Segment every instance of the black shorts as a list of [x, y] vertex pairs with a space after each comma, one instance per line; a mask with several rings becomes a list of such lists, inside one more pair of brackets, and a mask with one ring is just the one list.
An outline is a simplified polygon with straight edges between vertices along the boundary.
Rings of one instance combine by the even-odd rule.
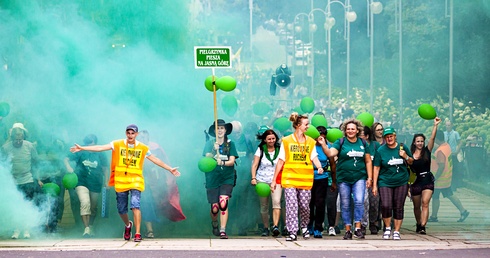
[[219, 201], [219, 196], [221, 195], [225, 195], [231, 198], [232, 196], [233, 185], [224, 184], [217, 188], [206, 189], [207, 193], [207, 195], [208, 203], [212, 204], [214, 203], [218, 203]]
[[453, 191], [452, 191], [451, 187], [447, 187], [449, 188], [436, 189], [434, 190], [433, 199], [439, 199], [440, 193], [442, 193], [443, 197], [446, 198], [451, 197], [453, 195]]
[[424, 190], [430, 190], [434, 191], [434, 183], [419, 184], [415, 184], [415, 183], [410, 186], [410, 192], [411, 196], [416, 196], [421, 195]]

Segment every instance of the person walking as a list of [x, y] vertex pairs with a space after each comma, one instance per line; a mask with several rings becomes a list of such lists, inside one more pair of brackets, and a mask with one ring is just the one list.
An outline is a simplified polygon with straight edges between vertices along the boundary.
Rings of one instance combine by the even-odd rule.
[[408, 165], [413, 164], [413, 158], [409, 149], [402, 144], [397, 142], [396, 133], [393, 128], [389, 127], [384, 129], [383, 136], [387, 143], [379, 147], [375, 155], [374, 162], [373, 189], [373, 195], [380, 195], [381, 205], [381, 212], [383, 221], [385, 226], [385, 230], [383, 234], [383, 239], [387, 240], [391, 238], [392, 227], [391, 222], [393, 217], [394, 223], [393, 240], [401, 240], [400, 231], [404, 215], [404, 206], [408, 191], [408, 182], [409, 176]]
[[[332, 147], [328, 148], [324, 139], [319, 139], [322, 145], [324, 151], [328, 157], [338, 156], [336, 171], [338, 188], [339, 190], [341, 211], [346, 231], [343, 240], [351, 240], [353, 236], [359, 239], [364, 239], [365, 237], [361, 229], [361, 222], [364, 212], [364, 201], [365, 189], [371, 187], [372, 179], [372, 160], [366, 142], [360, 136], [362, 128], [361, 123], [355, 119], [351, 119], [346, 121], [342, 124], [341, 128], [345, 136], [335, 141]], [[352, 230], [351, 198], [354, 198], [354, 219], [355, 229], [353, 234]]]
[[416, 233], [426, 234], [426, 226], [429, 215], [429, 205], [434, 189], [434, 176], [430, 170], [431, 162], [431, 153], [433, 148], [438, 126], [441, 121], [442, 120], [436, 116], [431, 135], [427, 147], [425, 144], [426, 137], [422, 134], [415, 134], [412, 141], [410, 149], [414, 158], [413, 164], [411, 166], [412, 171], [416, 174], [416, 179], [410, 187], [410, 194], [413, 202], [414, 214], [416, 221]]
[[[216, 138], [207, 141], [203, 151], [203, 156], [216, 159], [217, 165], [213, 171], [205, 173], [207, 199], [211, 206], [210, 214], [212, 223], [212, 231], [215, 236], [218, 236], [222, 239], [228, 239], [226, 232], [226, 228], [229, 215], [229, 200], [232, 196], [232, 192], [236, 182], [235, 160], [239, 157], [234, 142], [227, 138], [234, 128], [231, 123], [227, 123], [222, 119], [218, 119], [208, 128], [208, 134]], [[218, 229], [218, 222], [220, 227]]]
[[[257, 138], [261, 140], [256, 152], [255, 153], [251, 169], [251, 184], [255, 186], [259, 183], [265, 183], [271, 185], [277, 163], [279, 152], [279, 147], [280, 147], [278, 135], [272, 130], [268, 129], [263, 134], [259, 134]], [[262, 236], [269, 236], [271, 230], [274, 237], [278, 237], [280, 233], [279, 226], [278, 228], [281, 212], [281, 203], [282, 191], [280, 185], [276, 185], [276, 190], [270, 196], [272, 197], [259, 197], [260, 207], [260, 213], [264, 227], [262, 230]], [[272, 219], [273, 225], [270, 231], [269, 228], [269, 199], [272, 199]]]
[[438, 213], [440, 205], [440, 194], [442, 193], [443, 197], [448, 198], [451, 202], [460, 212], [460, 217], [456, 222], [464, 222], [470, 213], [469, 211], [464, 208], [458, 197], [454, 195], [451, 187], [452, 179], [452, 162], [453, 157], [451, 154], [451, 146], [445, 141], [443, 132], [439, 130], [437, 133], [435, 140], [435, 144], [436, 150], [431, 161], [431, 171], [433, 171], [435, 179], [434, 192], [432, 206], [432, 214], [428, 221], [431, 222], [438, 222]]
[[[106, 157], [103, 153], [83, 152], [76, 153], [73, 153], [64, 159], [65, 168], [68, 173], [75, 173], [78, 178], [78, 183], [75, 189], [76, 192], [80, 201], [80, 213], [84, 227], [83, 237], [91, 237], [95, 235], [94, 229], [93, 227], [98, 208], [97, 207], [99, 196], [106, 181], [104, 179], [109, 177], [109, 164]], [[96, 145], [98, 140], [96, 135], [90, 134], [83, 139], [84, 146], [91, 146]], [[71, 168], [70, 161], [75, 161], [75, 169]]]
[[125, 225], [124, 235], [123, 236], [126, 241], [130, 240], [132, 236], [132, 232], [133, 222], [129, 220], [128, 214], [128, 203], [130, 197], [130, 207], [133, 213], [135, 232], [134, 241], [138, 242], [142, 241], [141, 231], [141, 218], [140, 203], [141, 193], [145, 188], [143, 169], [145, 158], [157, 165], [167, 170], [175, 176], [181, 176], [178, 167], [171, 167], [152, 154], [148, 146], [136, 140], [138, 133], [138, 128], [135, 124], [131, 124], [126, 127], [126, 139], [115, 140], [105, 145], [97, 145], [83, 146], [76, 144], [69, 149], [73, 153], [81, 151], [87, 151], [98, 152], [112, 150], [112, 155], [110, 175], [108, 186], [114, 186], [116, 193], [117, 209], [120, 216]]
[[[327, 206], [328, 212], [328, 219], [329, 233], [333, 232], [335, 234], [334, 226], [335, 226], [337, 192], [336, 177], [336, 164], [333, 157], [328, 158], [318, 140], [315, 147], [318, 154], [318, 158], [324, 171], [321, 175], [318, 172], [318, 168], [314, 166], [314, 179], [313, 186], [311, 190], [310, 213], [310, 221], [308, 227], [310, 235], [312, 235], [316, 238], [322, 238], [323, 224], [325, 219], [326, 203], [331, 204]], [[325, 139], [327, 134], [327, 129], [323, 126], [318, 126], [317, 129], [323, 139]]]
[[289, 233], [285, 241], [296, 241], [299, 221], [298, 216], [299, 211], [301, 231], [304, 239], [310, 238], [308, 227], [310, 212], [309, 205], [311, 198], [311, 189], [313, 185], [314, 177], [314, 172], [312, 162], [318, 169], [319, 175], [324, 172], [318, 157], [315, 146], [315, 140], [305, 134], [309, 126], [309, 121], [307, 116], [293, 112], [289, 118], [294, 129], [294, 133], [283, 138], [279, 154], [279, 159], [275, 169], [274, 176], [270, 187], [272, 192], [276, 191], [276, 180], [282, 168], [281, 185], [284, 191], [286, 206], [286, 226]]

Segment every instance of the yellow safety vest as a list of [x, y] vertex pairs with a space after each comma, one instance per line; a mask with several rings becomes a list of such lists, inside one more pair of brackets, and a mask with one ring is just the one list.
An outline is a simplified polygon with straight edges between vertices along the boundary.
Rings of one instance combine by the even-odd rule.
[[314, 172], [313, 165], [311, 161], [311, 153], [315, 147], [316, 141], [306, 135], [306, 143], [298, 143], [292, 134], [282, 139], [282, 143], [285, 151], [285, 161], [281, 179], [281, 184], [283, 188], [294, 188], [308, 190], [312, 189], [314, 178]]
[[108, 185], [110, 186], [114, 186], [116, 192], [124, 192], [133, 189], [144, 191], [145, 187], [143, 172], [144, 161], [149, 148], [141, 142], [136, 141], [134, 148], [130, 148], [126, 143], [126, 140], [118, 140], [113, 142], [114, 147], [112, 151], [111, 174]]

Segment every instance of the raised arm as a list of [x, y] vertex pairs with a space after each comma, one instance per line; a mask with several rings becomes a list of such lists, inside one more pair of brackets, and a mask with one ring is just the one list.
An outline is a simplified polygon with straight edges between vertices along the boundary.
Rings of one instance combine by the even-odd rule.
[[95, 145], [85, 146], [81, 146], [75, 143], [75, 145], [70, 148], [70, 151], [73, 153], [81, 151], [86, 151], [99, 152], [109, 150], [113, 149], [110, 143], [105, 145]]
[[321, 136], [319, 138], [318, 136], [318, 141], [320, 144], [324, 153], [328, 156], [326, 157], [332, 157], [337, 156], [338, 152], [338, 150], [334, 148], [329, 148], [325, 138]]
[[177, 177], [178, 177], [182, 174], [178, 171], [178, 167], [176, 167], [172, 168], [157, 157], [154, 155], [149, 155], [151, 156], [147, 156], [147, 159], [151, 161], [158, 166], [162, 167], [163, 169], [167, 170], [172, 174]]
[[427, 147], [431, 153], [434, 145], [435, 138], [437, 133], [437, 129], [439, 124], [442, 120], [438, 117], [437, 116], [434, 120], [434, 123], [432, 131]]

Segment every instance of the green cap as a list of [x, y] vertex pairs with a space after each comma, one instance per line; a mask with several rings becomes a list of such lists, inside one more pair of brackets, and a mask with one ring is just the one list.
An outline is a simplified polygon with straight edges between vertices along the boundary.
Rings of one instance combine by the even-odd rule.
[[383, 133], [383, 137], [390, 134], [396, 134], [395, 130], [393, 128], [389, 127], [388, 127], [384, 129]]

